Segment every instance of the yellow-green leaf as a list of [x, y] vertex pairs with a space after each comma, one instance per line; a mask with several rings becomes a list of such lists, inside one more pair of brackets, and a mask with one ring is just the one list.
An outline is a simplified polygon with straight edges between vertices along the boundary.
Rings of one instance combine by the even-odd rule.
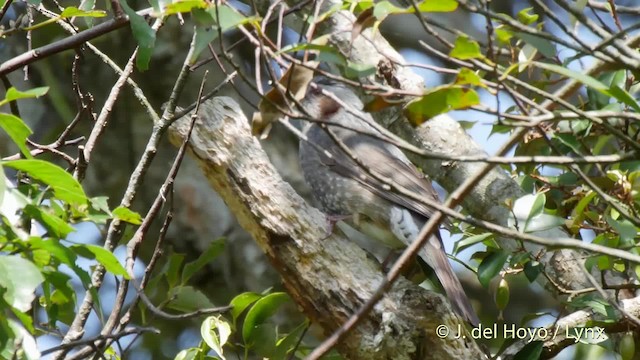
[[79, 205], [87, 203], [87, 198], [81, 186], [74, 177], [65, 171], [65, 170], [54, 164], [46, 161], [34, 159], [21, 160], [5, 161], [1, 163], [4, 165], [26, 173], [32, 178], [41, 181], [52, 188], [56, 198], [69, 203]]
[[418, 9], [422, 12], [451, 12], [456, 10], [458, 6], [458, 2], [454, 0], [425, 0], [418, 4]]
[[29, 150], [26, 146], [26, 140], [32, 133], [31, 129], [19, 118], [15, 116], [10, 114], [0, 113], [0, 126], [9, 136], [18, 147], [20, 151], [26, 158], [31, 159], [32, 157]]
[[122, 221], [130, 223], [136, 225], [140, 225], [142, 221], [141, 215], [125, 207], [120, 206], [114, 209], [112, 213], [114, 217]]
[[483, 56], [480, 50], [480, 45], [476, 41], [464, 36], [461, 36], [456, 39], [454, 46], [449, 55], [455, 58], [464, 60], [469, 59], [479, 58], [483, 57]]

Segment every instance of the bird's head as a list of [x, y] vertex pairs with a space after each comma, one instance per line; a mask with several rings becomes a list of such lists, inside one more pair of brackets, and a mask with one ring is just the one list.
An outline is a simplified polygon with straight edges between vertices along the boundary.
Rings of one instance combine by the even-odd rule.
[[360, 110], [363, 106], [362, 102], [352, 89], [346, 85], [326, 77], [315, 77], [302, 103], [305, 111], [312, 118], [318, 120], [327, 120], [343, 110], [343, 104], [356, 110]]

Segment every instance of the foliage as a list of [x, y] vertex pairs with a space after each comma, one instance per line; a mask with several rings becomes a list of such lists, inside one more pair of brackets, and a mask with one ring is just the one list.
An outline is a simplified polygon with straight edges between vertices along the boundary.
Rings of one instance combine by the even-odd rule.
[[[505, 233], [464, 219], [474, 217], [471, 209], [463, 208], [450, 230], [458, 238], [452, 255], [474, 250], [466, 267], [474, 273], [483, 292], [491, 293], [493, 301], [482, 303], [483, 318], [529, 326], [549, 309], [530, 303], [526, 313], [516, 313], [519, 290], [534, 282], [545, 284], [550, 294], [561, 294], [562, 310], [551, 314], [560, 321], [567, 311], [589, 311], [590, 319], [576, 328], [607, 329], [606, 336], [577, 341], [576, 352], [611, 351], [626, 359], [634, 358], [638, 324], [621, 309], [621, 292], [635, 298], [640, 264], [611, 254], [613, 249], [639, 256], [640, 210], [639, 67], [638, 45], [625, 37], [637, 36], [620, 12], [640, 13], [609, 2], [605, 11], [590, 2], [552, 1], [568, 20], [564, 23], [541, 0], [535, 8], [518, 9], [508, 14], [494, 11], [485, 1], [424, 0], [404, 7], [388, 1], [346, 0], [311, 12], [306, 5], [292, 10], [302, 27], [287, 29], [288, 41], [283, 41], [282, 19], [271, 20], [256, 4], [251, 14], [238, 4], [202, 0], [150, 1], [150, 9], [137, 10], [137, 2], [112, 2], [103, 9], [94, 0], [62, 5], [55, 11], [45, 9], [48, 4], [35, 0], [28, 3], [28, 12], [0, 27], [0, 38], [41, 35], [58, 26], [71, 32], [65, 39], [49, 38], [36, 53], [25, 52], [0, 67], [6, 91], [0, 106], [11, 110], [0, 113], [0, 127], [17, 149], [15, 154], [1, 154], [0, 204], [17, 203], [15, 214], [4, 210], [0, 215], [0, 358], [36, 359], [49, 350], [36, 347], [35, 339], [50, 333], [64, 336], [64, 351], [100, 352], [117, 360], [127, 349], [118, 348], [120, 337], [155, 332], [158, 318], [185, 321], [186, 326], [200, 325], [198, 344], [180, 349], [174, 359], [303, 358], [313, 350], [305, 337], [310, 320], [281, 322], [281, 311], [292, 301], [283, 291], [244, 292], [221, 301], [203, 290], [194, 279], [219, 260], [225, 248], [224, 239], [215, 240], [196, 257], [168, 251], [162, 241], [166, 228], [161, 228], [150, 256], [139, 255], [142, 241], [149, 241], [149, 228], [163, 213], [167, 224], [171, 222], [174, 172], [158, 192], [157, 205], [139, 213], [132, 205], [176, 109], [187, 76], [205, 63], [216, 61], [229, 73], [239, 70], [250, 88], [261, 95], [266, 73], [273, 84], [292, 62], [322, 72], [326, 65], [346, 83], [363, 85], [368, 101], [364, 109], [377, 116], [392, 107], [414, 127], [428, 125], [435, 117], [460, 110], [491, 115], [491, 135], [510, 137], [495, 163], [519, 185], [522, 192], [498, 205], [510, 215], [495, 221], [517, 245], [505, 247]], [[63, 92], [56, 82], [21, 90], [11, 86], [6, 74], [67, 49], [89, 52], [90, 41], [115, 31], [127, 23], [137, 46], [125, 67], [114, 71], [119, 80], [99, 101], [81, 87], [80, 54], [72, 61], [70, 86], [77, 105], [77, 118], [95, 126], [76, 141], [68, 136], [76, 130], [77, 120], [65, 119], [69, 125], [50, 146], [34, 143], [30, 120], [18, 110], [27, 100], [44, 104]], [[92, 152], [126, 79], [152, 120], [150, 139], [116, 206], [110, 205], [105, 194], [87, 195], [85, 179]], [[359, 41], [385, 35], [383, 24], [413, 16], [446, 52], [424, 42], [420, 48], [449, 67], [432, 67], [449, 77], [442, 84], [405, 91], [397, 76], [402, 62], [394, 60], [391, 71], [352, 54]], [[187, 25], [179, 29], [192, 35], [191, 45], [179, 44], [186, 59], [160, 116], [143, 93], [131, 79], [159, 69], [158, 53], [169, 47], [161, 25], [186, 19]], [[526, 246], [533, 236], [562, 233], [576, 240], [573, 249], [600, 249], [586, 252], [584, 264], [593, 288], [568, 288], [546, 254], [560, 247], [550, 243], [536, 252]], [[487, 21], [479, 36], [449, 28], [438, 22], [438, 16], [450, 13]], [[528, 359], [550, 356], [572, 344], [564, 342], [551, 346], [538, 339], [521, 345], [513, 358]], [[109, 338], [99, 334], [90, 347], [79, 340], [86, 327], [80, 309], [96, 313]], [[118, 281], [118, 313], [104, 313], [105, 296], [101, 291], [105, 275]], [[354, 21], [349, 35], [339, 41], [329, 40], [332, 16], [347, 14]], [[100, 245], [72, 241], [81, 225], [91, 224], [100, 230]], [[249, 43], [253, 59], [233, 57], [223, 43], [233, 37]], [[502, 355], [515, 341], [498, 337], [486, 340], [494, 355]], [[279, 93], [277, 107], [294, 111], [298, 104]], [[593, 47], [576, 28], [587, 27], [600, 43]], [[471, 115], [465, 115], [469, 129], [482, 124]], [[468, 161], [454, 158], [447, 161], [492, 163], [488, 158]], [[119, 244], [128, 250], [125, 257], [114, 255]], [[308, 66], [310, 57], [324, 66]], [[144, 265], [142, 272], [133, 271], [136, 263]], [[2, 1], [0, 18], [8, 15]], [[93, 111], [96, 104], [104, 104], [101, 112]], [[135, 300], [124, 301], [135, 289]], [[282, 84], [285, 91], [297, 84]], [[597, 24], [590, 12], [599, 14]], [[215, 310], [219, 303], [230, 306]], [[547, 30], [552, 22], [558, 30]], [[128, 324], [136, 326], [127, 334]]]

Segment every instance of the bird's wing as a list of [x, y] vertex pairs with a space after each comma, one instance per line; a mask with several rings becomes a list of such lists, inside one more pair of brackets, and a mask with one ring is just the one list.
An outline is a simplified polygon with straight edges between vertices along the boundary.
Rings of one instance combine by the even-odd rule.
[[[337, 144], [333, 143], [328, 150], [335, 155], [333, 159], [324, 158], [323, 162], [333, 171], [340, 175], [356, 180], [373, 193], [392, 202], [428, 218], [433, 214], [434, 210], [423, 203], [390, 189], [384, 182], [377, 179], [370, 172], [377, 174], [383, 179], [388, 179], [408, 190], [427, 198], [439, 201], [437, 193], [431, 184], [398, 149], [376, 138], [360, 134], [350, 130], [342, 129], [336, 129], [338, 136], [354, 155], [358, 158], [358, 162], [345, 153]], [[361, 162], [367, 169], [357, 163]]]

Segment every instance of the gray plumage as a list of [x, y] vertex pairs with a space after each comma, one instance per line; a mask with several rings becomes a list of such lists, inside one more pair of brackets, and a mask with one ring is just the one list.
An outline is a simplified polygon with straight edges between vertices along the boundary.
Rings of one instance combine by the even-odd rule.
[[[438, 200], [437, 194], [428, 180], [420, 173], [398, 147], [363, 133], [381, 136], [367, 121], [374, 122], [369, 114], [359, 111], [363, 106], [361, 101], [349, 88], [326, 79], [321, 79], [315, 84], [335, 95], [344, 103], [358, 111], [358, 116], [351, 113], [336, 101], [323, 94], [321, 90], [311, 88], [302, 102], [304, 109], [311, 117], [329, 124], [327, 128], [349, 149], [346, 153], [327, 131], [316, 123], [308, 122], [303, 130], [310, 142], [300, 141], [300, 161], [304, 177], [325, 212], [330, 215], [352, 215], [356, 228], [395, 249], [403, 248], [412, 242], [433, 212], [429, 207], [404, 195], [394, 192], [386, 185], [367, 172], [358, 162], [382, 179], [389, 178], [406, 189], [426, 197]], [[478, 319], [449, 263], [439, 233], [430, 239], [419, 255], [434, 271], [458, 313], [476, 326]], [[332, 155], [327, 157], [324, 150]]]

